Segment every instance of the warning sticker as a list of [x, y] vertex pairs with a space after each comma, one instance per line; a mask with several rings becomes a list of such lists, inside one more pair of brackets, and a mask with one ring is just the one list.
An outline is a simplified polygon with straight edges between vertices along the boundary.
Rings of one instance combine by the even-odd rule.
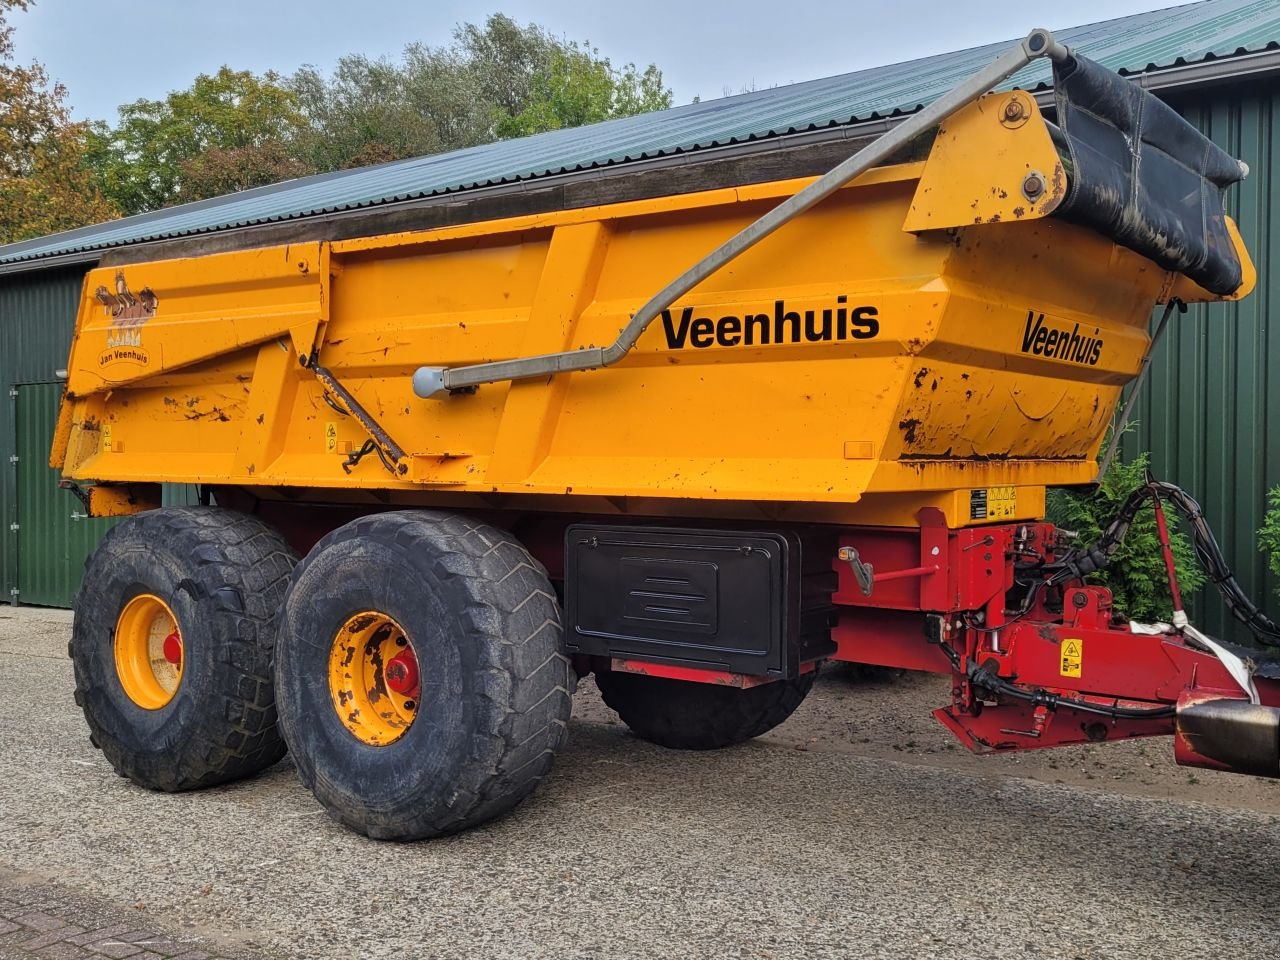
[[325, 449], [327, 453], [334, 453], [337, 449], [337, 423], [333, 421], [325, 423]]
[[101, 429], [101, 452], [108, 453], [112, 451], [112, 425], [108, 424], [104, 424]]
[[1016, 516], [1016, 488], [1011, 485], [971, 490], [970, 498], [970, 520], [996, 520], [1009, 519]]
[[1060, 645], [1060, 674], [1065, 677], [1072, 677], [1077, 678], [1081, 677], [1083, 640], [1079, 639], [1063, 639]]

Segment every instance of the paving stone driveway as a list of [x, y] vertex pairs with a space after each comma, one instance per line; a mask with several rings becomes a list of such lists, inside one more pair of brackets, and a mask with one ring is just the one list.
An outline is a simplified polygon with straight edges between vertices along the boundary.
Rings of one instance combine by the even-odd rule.
[[106, 958], [137, 960], [250, 960], [246, 955], [225, 953], [192, 933], [175, 934], [157, 931], [140, 912], [132, 916], [79, 894], [68, 893], [49, 883], [0, 870], [0, 960], [102, 960]]

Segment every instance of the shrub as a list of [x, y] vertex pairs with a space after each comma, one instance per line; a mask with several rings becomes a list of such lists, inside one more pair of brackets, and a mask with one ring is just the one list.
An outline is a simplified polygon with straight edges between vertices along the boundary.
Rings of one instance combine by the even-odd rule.
[[[1090, 577], [1090, 581], [1108, 587], [1114, 595], [1116, 609], [1128, 617], [1139, 621], [1170, 620], [1172, 605], [1153, 507], [1147, 503], [1138, 512], [1125, 539], [1106, 569]], [[1057, 488], [1049, 491], [1047, 513], [1051, 522], [1063, 529], [1078, 534], [1081, 546], [1095, 541], [1114, 518], [1127, 498], [1146, 481], [1150, 455], [1145, 453], [1126, 464], [1116, 457], [1096, 488]], [[1166, 506], [1166, 516], [1170, 524], [1170, 538], [1179, 585], [1185, 598], [1207, 581], [1188, 537], [1176, 528], [1177, 515]], [[1279, 512], [1275, 521], [1276, 544], [1280, 545], [1280, 516]]]
[[1263, 525], [1257, 530], [1257, 542], [1259, 551], [1266, 555], [1268, 567], [1273, 574], [1280, 578], [1280, 487], [1274, 487], [1268, 493], [1268, 506], [1264, 516]]

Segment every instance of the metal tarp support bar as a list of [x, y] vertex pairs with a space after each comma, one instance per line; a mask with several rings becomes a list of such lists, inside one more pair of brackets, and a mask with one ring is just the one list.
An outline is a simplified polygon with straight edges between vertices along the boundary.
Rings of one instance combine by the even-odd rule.
[[925, 132], [1036, 59], [1047, 56], [1056, 61], [1069, 57], [1068, 49], [1055, 41], [1049, 31], [1037, 28], [1021, 42], [955, 88], [848, 159], [726, 241], [671, 282], [639, 309], [612, 345], [453, 368], [423, 366], [413, 374], [413, 391], [422, 398], [440, 398], [487, 383], [541, 377], [560, 373], [590, 370], [615, 364], [628, 353], [651, 322], [678, 299], [729, 262], [866, 171], [883, 162], [920, 134]]

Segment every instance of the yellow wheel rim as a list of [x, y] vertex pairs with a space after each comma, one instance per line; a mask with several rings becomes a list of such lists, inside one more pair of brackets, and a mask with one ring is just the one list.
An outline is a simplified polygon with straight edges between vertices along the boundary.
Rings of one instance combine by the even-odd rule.
[[155, 595], [145, 593], [134, 597], [125, 606], [118, 616], [114, 639], [114, 655], [116, 671], [125, 693], [137, 706], [150, 710], [160, 710], [174, 698], [182, 679], [184, 654], [182, 639], [176, 618], [168, 605]]
[[333, 639], [329, 667], [330, 690], [334, 709], [344, 725], [359, 741], [372, 746], [386, 746], [398, 740], [412, 725], [417, 710], [420, 691], [417, 656], [406, 632], [393, 618], [376, 611], [364, 611], [353, 616], [345, 622]]

